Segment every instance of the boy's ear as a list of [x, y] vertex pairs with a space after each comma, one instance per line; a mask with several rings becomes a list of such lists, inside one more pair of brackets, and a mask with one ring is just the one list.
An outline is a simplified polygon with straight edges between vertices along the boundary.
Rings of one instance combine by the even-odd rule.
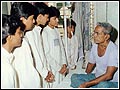
[[39, 13], [38, 18], [39, 18], [44, 15], [40, 14]]
[[7, 40], [10, 40], [11, 39], [11, 35], [7, 35], [9, 36], [5, 39]]
[[23, 21], [23, 20], [26, 18], [22, 17], [19, 19]]
[[42, 15], [43, 14], [40, 14], [38, 15], [36, 20], [40, 20]]

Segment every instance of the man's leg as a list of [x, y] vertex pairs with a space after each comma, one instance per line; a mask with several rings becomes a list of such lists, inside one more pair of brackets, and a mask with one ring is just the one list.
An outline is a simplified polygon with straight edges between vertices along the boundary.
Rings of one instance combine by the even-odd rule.
[[78, 88], [80, 85], [81, 84], [88, 81], [95, 79], [95, 75], [93, 74], [73, 74], [71, 77], [71, 85], [70, 86], [74, 88]]
[[118, 84], [119, 83], [115, 82], [103, 81], [105, 82], [101, 82], [95, 86], [97, 86], [97, 88], [118, 88]]

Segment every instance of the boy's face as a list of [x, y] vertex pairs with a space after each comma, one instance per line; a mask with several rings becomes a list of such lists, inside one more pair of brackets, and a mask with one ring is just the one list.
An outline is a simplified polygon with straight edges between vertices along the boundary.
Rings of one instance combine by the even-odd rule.
[[59, 18], [56, 18], [56, 22], [57, 21], [55, 26], [58, 27], [59, 22]]
[[68, 26], [67, 29], [67, 33], [71, 33], [72, 30], [71, 26]]
[[72, 32], [70, 31], [74, 32], [74, 30], [75, 30], [73, 25], [67, 27], [67, 32], [70, 33]]
[[75, 29], [73, 28], [76, 28], [72, 25], [71, 28], [74, 33], [74, 31]]
[[18, 27], [15, 33], [15, 35], [11, 35], [11, 39], [10, 40], [12, 41], [10, 41], [12, 45], [12, 46], [17, 47], [21, 46], [22, 42], [23, 35], [23, 31], [20, 30], [20, 27]]
[[49, 22], [49, 26], [55, 27], [58, 21], [56, 17], [56, 16], [52, 17], [51, 17]]
[[34, 15], [32, 15], [27, 18], [28, 19], [23, 18], [22, 20], [26, 27], [25, 30], [32, 30], [34, 26], [35, 20], [34, 19]]
[[49, 19], [48, 17], [50, 16], [47, 14], [44, 15], [40, 14], [39, 15], [37, 18], [37, 25], [45, 25], [46, 23]]

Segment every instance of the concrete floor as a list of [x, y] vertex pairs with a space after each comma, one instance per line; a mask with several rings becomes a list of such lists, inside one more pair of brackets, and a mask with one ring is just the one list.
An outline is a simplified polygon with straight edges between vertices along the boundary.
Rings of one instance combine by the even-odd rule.
[[73, 88], [71, 87], [70, 87], [71, 79], [71, 75], [74, 73], [79, 73], [77, 74], [85, 73], [85, 69], [82, 69], [83, 60], [80, 60], [79, 62], [78, 60], [77, 67], [75, 70], [69, 70], [69, 74], [67, 74], [67, 75], [64, 79], [56, 88]]

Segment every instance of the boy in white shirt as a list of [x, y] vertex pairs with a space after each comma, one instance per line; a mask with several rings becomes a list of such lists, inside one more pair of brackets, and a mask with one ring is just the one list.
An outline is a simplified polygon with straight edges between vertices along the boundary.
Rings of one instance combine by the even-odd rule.
[[[31, 50], [29, 44], [29, 43], [26, 37], [24, 36], [22, 44], [22, 46], [16, 49], [13, 53], [15, 55], [15, 59], [13, 63], [14, 66], [16, 70], [18, 75], [20, 88], [41, 88], [41, 81], [39, 73], [37, 71], [34, 66], [35, 63], [34, 62]], [[24, 31], [25, 33], [25, 35], [28, 31], [33, 29], [36, 17], [36, 15], [34, 14], [38, 12], [36, 8], [31, 4], [27, 2], [14, 2], [11, 7], [11, 15], [19, 17], [19, 18], [25, 25], [26, 26]]]
[[56, 26], [57, 18], [57, 13], [55, 8], [51, 6], [49, 12], [50, 10], [49, 15], [49, 19], [50, 17], [48, 24], [43, 30], [42, 34], [44, 49], [47, 60], [47, 61], [49, 64], [52, 71], [55, 76], [55, 81], [51, 83], [51, 88], [55, 88], [63, 79], [65, 76], [65, 74], [67, 70], [67, 66], [66, 62], [67, 63], [64, 50], [63, 49], [62, 43], [61, 40], [60, 35], [55, 27]]
[[[72, 70], [76, 69], [78, 58], [78, 40], [76, 35], [75, 34], [75, 30], [76, 24], [72, 19], [68, 19], [67, 17], [66, 21], [67, 31], [67, 54], [68, 60], [67, 58], [68, 64], [68, 68]], [[65, 37], [63, 37], [64, 47], [65, 45]]]
[[2, 14], [2, 41], [1, 56], [1, 87], [4, 88], [17, 88], [19, 87], [18, 82], [18, 77], [16, 72], [13, 66], [12, 67], [13, 58], [14, 60], [14, 55], [12, 53], [14, 49], [21, 46], [23, 35], [23, 33], [25, 26], [19, 19], [20, 18], [14, 17], [13, 17], [9, 15]]
[[39, 13], [37, 15], [36, 24], [32, 31], [30, 31], [26, 33], [26, 37], [28, 38], [29, 44], [30, 44], [34, 59], [35, 63], [35, 67], [41, 76], [42, 78], [42, 83], [43, 83], [42, 87], [44, 88], [48, 88], [50, 87], [49, 82], [52, 82], [54, 80], [54, 76], [50, 70], [49, 66], [46, 60], [45, 54], [44, 53], [43, 44], [42, 37], [41, 32], [42, 34], [42, 29], [41, 25], [44, 26], [49, 19], [48, 20], [49, 14], [49, 9], [47, 5], [45, 3], [41, 2], [35, 2], [33, 5], [36, 7]]

